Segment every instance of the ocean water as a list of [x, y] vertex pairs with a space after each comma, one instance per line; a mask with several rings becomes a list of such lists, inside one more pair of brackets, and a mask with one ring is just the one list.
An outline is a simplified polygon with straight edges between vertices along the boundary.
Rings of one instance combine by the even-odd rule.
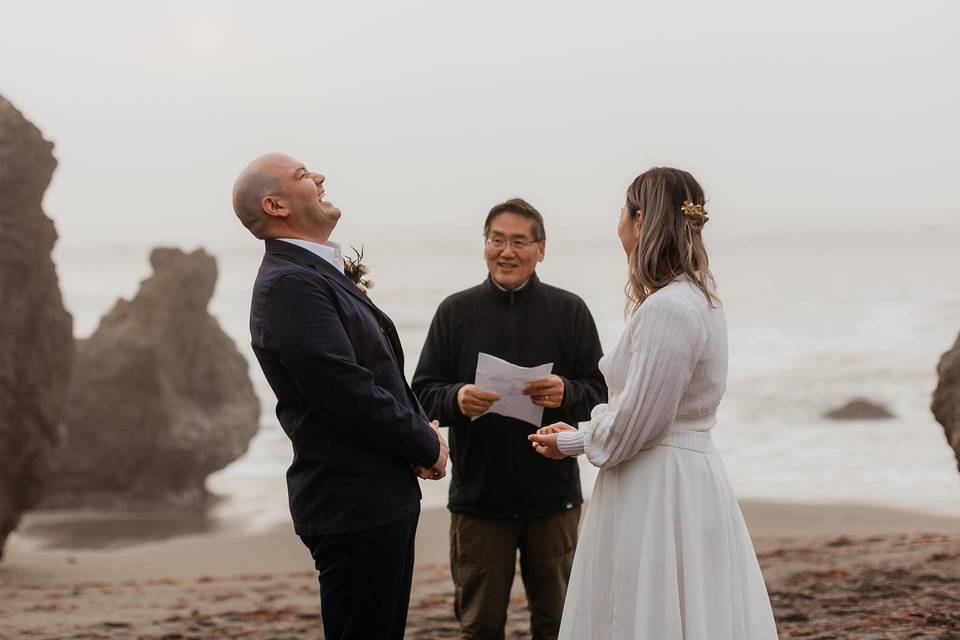
[[[960, 471], [929, 408], [938, 359], [960, 332], [960, 288], [957, 284], [959, 224], [953, 222], [911, 229], [799, 228], [787, 233], [772, 227], [745, 234], [707, 235], [712, 261], [727, 315], [730, 334], [730, 377], [715, 436], [738, 496], [784, 502], [872, 504], [960, 517]], [[250, 362], [250, 373], [262, 403], [261, 430], [245, 456], [209, 478], [209, 488], [222, 496], [221, 515], [262, 527], [288, 519], [283, 475], [293, 455], [273, 413], [273, 397], [250, 351], [247, 324], [250, 289], [263, 249], [254, 241], [210, 249], [218, 257], [220, 280], [210, 308]], [[371, 296], [396, 321], [406, 352], [406, 374], [411, 377], [436, 305], [447, 295], [480, 282], [485, 276], [480, 236], [472, 232], [440, 241], [396, 233], [370, 235], [362, 241], [376, 285]], [[605, 352], [615, 345], [623, 325], [624, 258], [612, 229], [561, 229], [551, 237], [545, 262], [537, 270], [543, 280], [576, 292], [586, 300], [596, 320]], [[88, 335], [118, 296], [132, 297], [140, 280], [150, 274], [147, 245], [77, 246], [62, 242], [56, 254], [65, 301], [74, 316], [77, 336]], [[856, 395], [884, 403], [897, 417], [886, 421], [833, 422], [820, 415]], [[425, 508], [445, 505], [447, 482], [423, 482]], [[597, 471], [581, 460], [585, 493], [591, 490]], [[341, 240], [349, 245], [362, 243], [350, 237]]]

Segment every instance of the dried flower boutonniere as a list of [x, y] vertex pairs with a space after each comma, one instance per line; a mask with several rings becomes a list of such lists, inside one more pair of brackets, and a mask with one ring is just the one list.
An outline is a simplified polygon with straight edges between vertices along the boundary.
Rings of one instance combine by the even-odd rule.
[[374, 282], [366, 277], [369, 272], [369, 268], [361, 262], [364, 256], [362, 245], [360, 250], [351, 247], [355, 257], [344, 256], [344, 274], [361, 289], [365, 293], [374, 286]]

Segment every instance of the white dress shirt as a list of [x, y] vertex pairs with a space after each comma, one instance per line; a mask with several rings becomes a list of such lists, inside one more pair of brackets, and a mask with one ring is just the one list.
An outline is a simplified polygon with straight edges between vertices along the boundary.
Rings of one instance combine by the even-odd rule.
[[276, 238], [278, 239], [301, 247], [310, 251], [336, 268], [340, 273], [344, 273], [344, 263], [341, 245], [332, 241], [328, 241], [324, 243], [318, 243], [301, 239], [289, 238]]

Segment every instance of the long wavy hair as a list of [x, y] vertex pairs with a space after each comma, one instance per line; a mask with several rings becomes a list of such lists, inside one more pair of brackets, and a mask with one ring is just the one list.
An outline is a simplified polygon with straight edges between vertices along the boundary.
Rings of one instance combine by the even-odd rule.
[[702, 237], [702, 229], [709, 218], [702, 208], [705, 203], [703, 189], [690, 173], [678, 169], [657, 167], [640, 174], [627, 189], [626, 203], [631, 216], [642, 216], [640, 237], [629, 255], [629, 278], [625, 287], [628, 313], [637, 310], [648, 297], [680, 276], [686, 275], [702, 292], [711, 306], [719, 306], [721, 300], [715, 295], [716, 285], [709, 267], [709, 259]]

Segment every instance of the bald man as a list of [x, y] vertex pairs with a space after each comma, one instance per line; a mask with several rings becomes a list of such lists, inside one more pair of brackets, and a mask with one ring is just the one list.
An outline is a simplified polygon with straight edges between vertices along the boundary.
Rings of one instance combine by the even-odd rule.
[[287, 473], [289, 500], [295, 531], [310, 551], [318, 573], [324, 631], [327, 640], [403, 638], [414, 562], [414, 543], [421, 497], [417, 476], [434, 480], [444, 477], [448, 451], [436, 423], [430, 423], [403, 376], [403, 353], [393, 322], [345, 275], [341, 247], [330, 239], [342, 212], [324, 198], [324, 177], [284, 154], [267, 154], [250, 163], [238, 176], [233, 193], [234, 210], [242, 223], [257, 238], [265, 241], [265, 254], [254, 285], [250, 315], [252, 347], [276, 398], [278, 420], [293, 444], [294, 460]]

